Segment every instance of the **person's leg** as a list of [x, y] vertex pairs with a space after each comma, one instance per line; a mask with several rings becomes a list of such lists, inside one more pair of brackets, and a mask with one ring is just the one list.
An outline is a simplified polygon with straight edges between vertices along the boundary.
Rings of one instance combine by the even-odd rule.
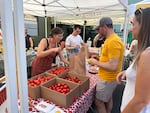
[[95, 98], [95, 104], [97, 108], [98, 112], [99, 113], [107, 113], [106, 109], [105, 104], [104, 102]]
[[105, 104], [107, 113], [111, 113], [112, 107], [113, 107], [113, 103], [112, 96], [115, 89], [117, 85], [116, 81], [112, 81], [114, 82], [107, 83], [108, 88], [107, 86], [107, 88], [109, 92], [107, 93], [109, 98], [106, 99], [108, 99], [106, 103]]
[[112, 107], [113, 105], [112, 98], [106, 103], [105, 104], [107, 113], [111, 113]]
[[100, 100], [99, 101], [95, 101], [95, 103], [99, 111], [99, 113], [111, 113], [112, 105], [112, 95], [115, 88], [117, 84], [116, 81], [108, 82], [102, 81], [104, 80], [99, 79], [97, 83], [96, 90], [96, 99]]
[[95, 103], [95, 104], [98, 110], [98, 113], [107, 113], [105, 103], [106, 93], [105, 95], [106, 87], [107, 87], [105, 81], [102, 81], [100, 78], [97, 82], [96, 89]]

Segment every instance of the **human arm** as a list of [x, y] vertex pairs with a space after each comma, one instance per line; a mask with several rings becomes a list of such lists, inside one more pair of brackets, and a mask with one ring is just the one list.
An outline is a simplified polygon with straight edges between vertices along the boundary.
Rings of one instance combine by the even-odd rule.
[[95, 59], [91, 58], [90, 61], [91, 66], [92, 65], [96, 65], [101, 68], [105, 69], [109, 71], [116, 71], [118, 68], [119, 58], [112, 58], [107, 62], [101, 62]]
[[66, 45], [65, 44], [66, 50], [71, 50], [81, 47], [78, 45], [72, 46]]
[[98, 34], [94, 37], [93, 42], [93, 46], [96, 47], [96, 43], [98, 39], [99, 34]]
[[82, 46], [86, 46], [87, 44], [83, 42], [84, 43], [81, 43]]
[[62, 52], [63, 51], [59, 52], [59, 56], [61, 61], [62, 61], [66, 64], [69, 65], [69, 63], [64, 57], [62, 53]]
[[150, 55], [150, 50], [147, 50], [143, 52], [139, 60], [138, 64], [136, 80], [135, 89], [135, 94], [131, 101], [128, 104], [125, 108], [122, 113], [140, 113], [140, 112], [150, 101], [150, 87], [149, 89], [150, 83], [150, 71], [149, 67], [150, 61], [149, 57]]
[[61, 47], [52, 48], [45, 50], [47, 47], [47, 41], [44, 37], [40, 42], [38, 46], [37, 55], [37, 57], [43, 57], [47, 56], [52, 53], [54, 52], [58, 52], [62, 50]]
[[86, 46], [88, 44], [84, 43], [83, 39], [82, 41], [82, 38], [79, 34], [80, 39], [80, 43], [82, 46]]
[[97, 54], [93, 54], [92, 53], [91, 58], [93, 58], [97, 60], [99, 60], [99, 56]]
[[130, 47], [129, 48], [130, 53], [131, 52], [136, 50], [137, 45], [138, 41], [137, 40], [133, 40], [131, 43]]
[[121, 72], [117, 75], [116, 80], [118, 84], [121, 84], [121, 81], [125, 79], [126, 75], [126, 71], [123, 71]]
[[29, 37], [30, 47], [33, 48], [33, 42], [32, 37]]
[[98, 61], [93, 59], [90, 61], [91, 64], [96, 65], [99, 67], [109, 71], [117, 71], [119, 64], [120, 61], [122, 56], [120, 55], [123, 55], [123, 48], [124, 48], [122, 44], [120, 42], [113, 40], [108, 43], [104, 45], [101, 55], [101, 59], [102, 58], [105, 56], [106, 57], [107, 55], [107, 60]]
[[93, 40], [93, 46], [96, 47], [96, 40]]

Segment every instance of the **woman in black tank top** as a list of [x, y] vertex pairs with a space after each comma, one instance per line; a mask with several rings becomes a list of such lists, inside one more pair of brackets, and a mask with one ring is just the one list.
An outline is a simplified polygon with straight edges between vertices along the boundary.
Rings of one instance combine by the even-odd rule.
[[50, 69], [54, 59], [56, 56], [57, 54], [57, 52], [60, 58], [64, 63], [69, 64], [68, 60], [67, 62], [66, 60], [63, 56], [61, 52], [62, 50], [62, 48], [57, 46], [57, 43], [59, 43], [63, 36], [63, 30], [57, 27], [51, 30], [50, 37], [48, 38], [43, 38], [40, 42], [38, 46], [37, 55], [33, 61], [32, 66], [32, 76], [42, 73]]

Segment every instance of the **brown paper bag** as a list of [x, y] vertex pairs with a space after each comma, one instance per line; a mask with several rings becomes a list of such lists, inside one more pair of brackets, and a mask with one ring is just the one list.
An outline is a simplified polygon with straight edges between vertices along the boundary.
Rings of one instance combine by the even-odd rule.
[[82, 50], [82, 52], [85, 52], [85, 56], [88, 60], [89, 56], [89, 50], [87, 45], [85, 45], [81, 47], [85, 50]]
[[69, 64], [70, 71], [68, 72], [75, 74], [84, 75], [85, 77], [86, 73], [86, 66], [85, 62], [86, 54], [86, 49], [84, 45], [83, 47], [82, 47], [80, 52], [72, 55], [70, 57], [70, 66]]

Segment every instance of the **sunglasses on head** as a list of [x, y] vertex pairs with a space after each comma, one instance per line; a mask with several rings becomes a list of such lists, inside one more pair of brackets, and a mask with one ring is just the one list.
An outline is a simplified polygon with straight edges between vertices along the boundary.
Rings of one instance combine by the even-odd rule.
[[135, 15], [143, 14], [142, 13], [142, 9], [140, 8], [135, 11]]

